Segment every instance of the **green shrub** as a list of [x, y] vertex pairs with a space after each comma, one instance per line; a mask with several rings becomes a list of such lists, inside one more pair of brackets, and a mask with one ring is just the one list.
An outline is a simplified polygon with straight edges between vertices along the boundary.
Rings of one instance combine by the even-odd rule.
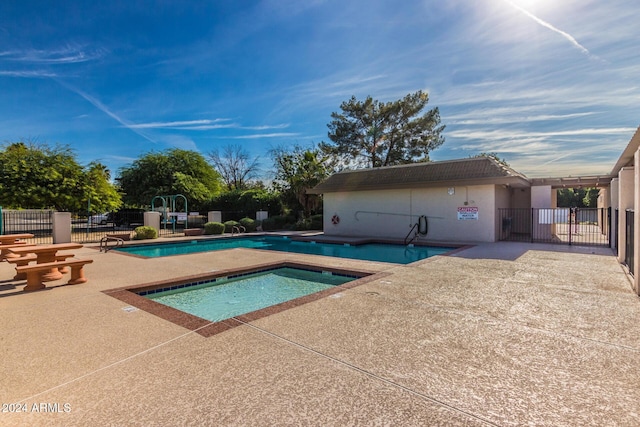
[[323, 230], [322, 218], [322, 214], [319, 215], [314, 215], [308, 218], [303, 218], [297, 221], [294, 226], [295, 230]]
[[224, 222], [225, 230], [225, 232], [230, 233], [233, 231], [233, 227], [235, 226], [239, 226], [241, 224], [238, 222], [233, 220], [229, 220]]
[[239, 216], [244, 216], [255, 217], [256, 211], [265, 210], [273, 214], [278, 214], [284, 211], [284, 206], [280, 192], [256, 188], [247, 190], [234, 190], [222, 193], [204, 204], [200, 210], [207, 211], [240, 212]]
[[322, 214], [318, 214], [316, 215], [312, 215], [310, 218], [310, 229], [313, 230], [323, 230], [323, 216]]
[[154, 228], [150, 226], [140, 226], [134, 229], [135, 234], [133, 238], [136, 240], [150, 239], [154, 239], [158, 238], [158, 231]]
[[217, 234], [223, 234], [225, 230], [225, 225], [219, 222], [207, 222], [204, 226], [204, 234], [208, 235]]
[[262, 226], [263, 230], [267, 231], [287, 229], [295, 229], [296, 225], [295, 217], [291, 216], [276, 215], [268, 218], [262, 221]]
[[261, 221], [262, 230], [265, 231], [271, 231], [276, 229], [275, 226], [275, 222], [273, 218], [267, 218]]
[[310, 219], [306, 218], [303, 218], [299, 220], [294, 224], [294, 229], [297, 230], [309, 230], [310, 228]]
[[243, 226], [244, 226], [247, 232], [251, 232], [255, 231], [257, 226], [256, 221], [250, 218], [246, 217], [241, 219], [240, 218], [239, 223]]

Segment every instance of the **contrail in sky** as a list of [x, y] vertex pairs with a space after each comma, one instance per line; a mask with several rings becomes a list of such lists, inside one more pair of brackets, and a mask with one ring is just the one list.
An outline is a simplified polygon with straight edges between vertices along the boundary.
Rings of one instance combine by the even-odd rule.
[[115, 120], [130, 130], [142, 137], [153, 143], [157, 142], [135, 128], [135, 125], [123, 119], [111, 111], [103, 104], [97, 99], [89, 95], [77, 88], [65, 83], [58, 79], [53, 79], [58, 83], [69, 90], [79, 95], [89, 102], [95, 107]]
[[559, 34], [569, 41], [583, 53], [588, 56], [597, 58], [597, 56], [591, 54], [591, 52], [579, 43], [574, 37], [567, 33], [555, 27], [549, 23], [539, 18], [520, 6], [515, 4], [509, 0], [503, 0], [513, 7], [520, 11], [540, 25], [553, 31]]

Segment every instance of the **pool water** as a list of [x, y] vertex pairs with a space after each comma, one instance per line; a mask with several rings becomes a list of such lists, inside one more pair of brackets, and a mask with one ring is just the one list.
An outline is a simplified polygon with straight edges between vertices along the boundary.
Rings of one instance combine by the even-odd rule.
[[285, 237], [263, 236], [254, 237], [209, 239], [167, 244], [129, 246], [118, 248], [117, 250], [146, 257], [158, 257], [237, 248], [250, 248], [346, 258], [364, 260], [406, 264], [451, 251], [453, 248], [445, 247], [417, 246], [413, 247], [401, 245], [383, 244], [368, 244], [356, 245], [338, 244], [297, 241]]
[[160, 303], [211, 321], [218, 321], [254, 311], [297, 298], [311, 294], [354, 280], [355, 277], [326, 272], [311, 271], [287, 267], [283, 267], [267, 271], [243, 275], [239, 277], [213, 279], [209, 282], [172, 290], [164, 290], [140, 293], [145, 297]]

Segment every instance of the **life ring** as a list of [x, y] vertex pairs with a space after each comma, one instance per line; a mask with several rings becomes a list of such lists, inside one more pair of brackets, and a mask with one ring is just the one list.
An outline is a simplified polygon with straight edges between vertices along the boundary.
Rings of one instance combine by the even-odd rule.
[[418, 234], [423, 235], [427, 235], [428, 231], [428, 227], [427, 218], [425, 215], [423, 215], [419, 217], [418, 222]]
[[331, 219], [331, 221], [333, 225], [338, 225], [340, 221], [340, 220], [339, 216], [336, 214], [334, 214]]

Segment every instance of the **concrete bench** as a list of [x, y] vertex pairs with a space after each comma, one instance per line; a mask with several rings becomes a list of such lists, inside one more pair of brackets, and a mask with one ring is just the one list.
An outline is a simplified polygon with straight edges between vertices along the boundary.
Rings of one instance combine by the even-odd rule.
[[187, 228], [189, 229], [184, 229], [184, 235], [187, 236], [196, 236], [203, 235], [204, 233], [204, 229], [200, 228]]
[[[28, 255], [19, 257], [11, 258], [7, 258], [7, 262], [16, 265], [16, 267], [28, 265], [28, 264], [37, 260], [37, 256], [34, 254], [30, 254]], [[74, 254], [58, 254], [54, 256], [56, 261], [63, 261], [74, 256]], [[12, 280], [22, 280], [26, 279], [26, 273], [17, 273]], [[58, 268], [59, 272], [63, 274], [69, 272], [69, 267], [63, 266]]]
[[71, 277], [67, 284], [71, 285], [84, 283], [88, 280], [84, 276], [83, 266], [94, 261], [91, 259], [77, 259], [73, 258], [68, 260], [37, 264], [30, 264], [16, 267], [17, 274], [26, 273], [27, 286], [23, 289], [26, 291], [32, 291], [45, 288], [42, 277], [53, 268], [70, 267], [71, 271]]
[[27, 244], [27, 242], [21, 241], [17, 241], [9, 244], [4, 244], [0, 245], [0, 261], [8, 260], [19, 256], [12, 253], [7, 250], [14, 248], [25, 247], [36, 246], [33, 244]]

